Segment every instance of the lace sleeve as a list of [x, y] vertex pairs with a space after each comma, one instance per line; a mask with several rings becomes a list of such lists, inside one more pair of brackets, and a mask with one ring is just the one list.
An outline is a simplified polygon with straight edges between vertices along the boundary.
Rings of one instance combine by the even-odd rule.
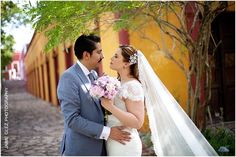
[[133, 82], [129, 82], [123, 85], [120, 93], [119, 96], [124, 98], [125, 99], [129, 99], [133, 101], [138, 101], [142, 100], [143, 102], [144, 98], [144, 94], [143, 89], [140, 83], [135, 81], [131, 81]]

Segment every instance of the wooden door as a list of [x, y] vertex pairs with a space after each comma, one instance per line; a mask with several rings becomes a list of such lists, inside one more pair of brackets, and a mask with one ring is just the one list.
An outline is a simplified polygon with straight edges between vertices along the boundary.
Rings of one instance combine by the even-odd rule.
[[[224, 121], [235, 121], [235, 12], [224, 12], [217, 17], [214, 21], [212, 25], [212, 33], [217, 44], [221, 39], [222, 43], [217, 50], [214, 55], [214, 59], [212, 67], [212, 92], [211, 107], [215, 120], [220, 116], [224, 116]], [[211, 52], [213, 48], [209, 51]]]

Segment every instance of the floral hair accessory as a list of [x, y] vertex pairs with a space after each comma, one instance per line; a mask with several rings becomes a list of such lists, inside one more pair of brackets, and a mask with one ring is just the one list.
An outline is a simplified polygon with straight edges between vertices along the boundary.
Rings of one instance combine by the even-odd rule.
[[134, 54], [130, 56], [129, 61], [130, 65], [135, 64], [138, 62], [138, 55], [139, 54], [135, 53]]

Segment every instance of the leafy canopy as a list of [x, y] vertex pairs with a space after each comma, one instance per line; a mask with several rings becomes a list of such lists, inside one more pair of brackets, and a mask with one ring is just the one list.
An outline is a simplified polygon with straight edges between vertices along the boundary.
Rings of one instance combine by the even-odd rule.
[[1, 69], [5, 69], [3, 68], [10, 63], [12, 58], [13, 52], [13, 47], [15, 43], [15, 41], [12, 35], [7, 34], [4, 30], [5, 27], [8, 27], [9, 24], [11, 24], [16, 27], [22, 24], [24, 24], [28, 22], [29, 20], [23, 12], [23, 10], [19, 8], [16, 4], [11, 1], [1, 1]]
[[[142, 12], [138, 11], [143, 8], [144, 10], [147, 5], [151, 5], [151, 2], [125, 2], [103, 1], [40, 1], [36, 7], [31, 7], [30, 11], [28, 12], [31, 16], [35, 27], [37, 31], [44, 31], [49, 40], [45, 48], [46, 51], [48, 51], [62, 42], [67, 40], [71, 40], [73, 41], [82, 33], [86, 34], [91, 33], [98, 33], [95, 29], [91, 29], [91, 26], [95, 24], [96, 26], [96, 21], [100, 20], [100, 16], [104, 13], [108, 12], [121, 13], [125, 13], [120, 16], [119, 20], [112, 17], [109, 19], [111, 23], [115, 23], [115, 29], [118, 30], [123, 28], [132, 27], [132, 22], [131, 18], [133, 18]], [[158, 4], [157, 2], [154, 4]]]

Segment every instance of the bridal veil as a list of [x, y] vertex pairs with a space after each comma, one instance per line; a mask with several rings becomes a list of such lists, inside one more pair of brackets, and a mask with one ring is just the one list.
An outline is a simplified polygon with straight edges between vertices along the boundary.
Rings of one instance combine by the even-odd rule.
[[217, 156], [216, 152], [204, 137], [199, 130], [185, 112], [174, 98], [155, 73], [146, 58], [141, 51], [138, 51], [138, 60], [139, 78], [143, 87], [145, 95], [145, 103], [147, 111], [149, 121], [149, 125], [151, 132], [151, 138], [154, 146], [154, 150], [157, 155], [168, 156], [168, 155], [173, 156]]

